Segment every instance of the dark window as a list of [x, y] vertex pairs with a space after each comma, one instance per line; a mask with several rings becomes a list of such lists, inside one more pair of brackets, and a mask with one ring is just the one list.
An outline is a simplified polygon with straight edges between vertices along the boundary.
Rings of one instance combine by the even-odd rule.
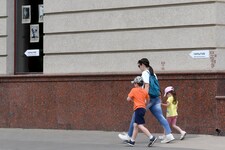
[[39, 73], [43, 72], [43, 0], [15, 0], [16, 8], [16, 24], [15, 22], [16, 30], [15, 35], [16, 39], [15, 44], [16, 42], [15, 49], [15, 72], [16, 74], [27, 73]]

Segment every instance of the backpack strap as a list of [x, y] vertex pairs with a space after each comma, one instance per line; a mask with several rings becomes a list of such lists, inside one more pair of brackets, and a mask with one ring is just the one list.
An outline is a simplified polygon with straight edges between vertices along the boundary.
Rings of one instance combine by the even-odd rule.
[[156, 78], [157, 80], [157, 78], [155, 74], [150, 73], [150, 71], [148, 70], [146, 71], [150, 74], [148, 75], [155, 76]]

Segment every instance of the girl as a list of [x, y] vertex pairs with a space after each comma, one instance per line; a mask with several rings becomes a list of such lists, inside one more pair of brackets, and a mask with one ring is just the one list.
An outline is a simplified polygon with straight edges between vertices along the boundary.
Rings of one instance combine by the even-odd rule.
[[169, 86], [165, 88], [164, 98], [165, 97], [167, 96], [167, 103], [162, 103], [162, 107], [163, 106], [167, 107], [167, 113], [166, 115], [168, 123], [181, 134], [180, 140], [183, 140], [185, 138], [186, 134], [186, 132], [180, 128], [180, 127], [176, 125], [178, 113], [177, 112], [178, 101], [176, 97], [176, 93], [173, 87], [171, 86]]

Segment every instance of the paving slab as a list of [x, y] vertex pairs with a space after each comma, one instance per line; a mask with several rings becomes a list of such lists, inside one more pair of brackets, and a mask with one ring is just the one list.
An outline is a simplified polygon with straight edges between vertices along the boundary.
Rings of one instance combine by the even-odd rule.
[[[159, 150], [225, 150], [225, 136], [202, 135], [192, 134], [188, 134], [184, 140], [180, 141], [178, 134], [174, 134], [176, 140], [171, 143], [167, 144], [161, 144], [159, 139], [152, 147], [147, 147], [148, 141], [147, 137], [143, 133], [139, 133], [136, 142], [135, 147], [130, 147], [122, 142], [118, 137], [119, 132], [99, 131], [75, 130], [62, 130], [40, 129], [24, 129], [0, 128], [0, 150], [116, 150], [120, 150], [137, 149], [144, 150], [148, 149]], [[154, 135], [160, 135], [155, 133]]]

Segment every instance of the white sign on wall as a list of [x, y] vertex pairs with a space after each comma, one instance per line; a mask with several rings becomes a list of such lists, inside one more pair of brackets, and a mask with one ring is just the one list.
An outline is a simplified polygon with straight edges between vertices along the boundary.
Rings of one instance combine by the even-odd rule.
[[25, 53], [24, 53], [27, 57], [31, 57], [40, 56], [40, 52], [39, 49], [28, 49], [28, 51], [27, 49]]
[[193, 58], [209, 58], [209, 50], [195, 50], [197, 51], [192, 51], [189, 55]]

